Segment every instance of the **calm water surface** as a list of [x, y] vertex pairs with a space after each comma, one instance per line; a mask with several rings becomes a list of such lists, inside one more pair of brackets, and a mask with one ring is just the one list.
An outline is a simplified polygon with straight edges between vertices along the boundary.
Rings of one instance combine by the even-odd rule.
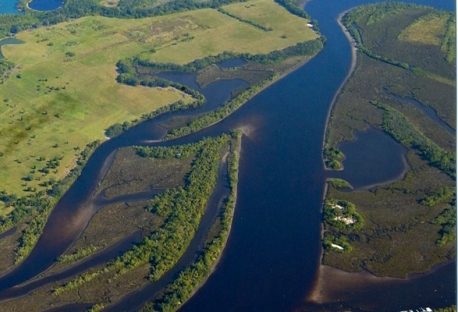
[[21, 13], [17, 10], [16, 6], [17, 0], [0, 0], [0, 14], [16, 14]]
[[55, 10], [62, 6], [64, 1], [60, 0], [33, 0], [33, 1], [29, 3], [29, 8], [40, 11], [48, 11]]

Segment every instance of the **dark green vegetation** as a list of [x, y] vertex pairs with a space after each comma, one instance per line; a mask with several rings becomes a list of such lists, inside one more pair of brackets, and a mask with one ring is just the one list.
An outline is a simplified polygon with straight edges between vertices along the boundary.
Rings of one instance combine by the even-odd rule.
[[[123, 295], [148, 284], [160, 280], [164, 273], [172, 269], [178, 260], [185, 252], [207, 208], [208, 201], [218, 179], [224, 178], [227, 172], [230, 188], [229, 195], [219, 209], [218, 218], [208, 230], [206, 244], [196, 261], [180, 273], [176, 281], [171, 280], [169, 286], [161, 292], [154, 305], [165, 311], [167, 307], [177, 307], [176, 297], [183, 303], [210, 273], [221, 253], [229, 232], [235, 205], [238, 165], [238, 154], [240, 145], [241, 133], [236, 132], [231, 135], [225, 135], [215, 138], [208, 138], [196, 143], [180, 146], [147, 148], [143, 147], [121, 149], [117, 153], [113, 163], [99, 187], [98, 196], [112, 198], [110, 195], [133, 194], [150, 190], [163, 191], [148, 201], [114, 203], [102, 208], [93, 218], [79, 240], [58, 260], [58, 264], [44, 274], [46, 276], [53, 274], [80, 260], [105, 251], [109, 247], [140, 229], [143, 239], [113, 261], [91, 269], [75, 277], [40, 288], [30, 296], [11, 301], [1, 306], [6, 310], [18, 305], [26, 306], [32, 302], [40, 309], [47, 309], [51, 303], [56, 306], [72, 303], [92, 303], [94, 310], [120, 300]], [[227, 166], [222, 175], [220, 166]], [[102, 294], [109, 290], [109, 297]]]
[[[371, 127], [384, 131], [408, 149], [406, 159], [410, 169], [400, 181], [366, 190], [342, 191], [343, 184], [330, 181], [326, 199], [337, 199], [353, 203], [364, 220], [363, 226], [357, 231], [348, 229], [342, 224], [343, 230], [338, 229], [330, 213], [336, 212], [325, 208], [324, 215], [325, 228], [324, 239], [325, 251], [322, 263], [349, 271], [367, 270], [375, 275], [404, 277], [411, 273], [428, 271], [433, 264], [456, 258], [456, 196], [455, 192], [456, 178], [455, 138], [408, 101], [401, 101], [399, 97], [412, 98], [424, 105], [433, 108], [438, 116], [452, 128], [456, 127], [456, 110], [455, 87], [456, 68], [454, 61], [455, 33], [455, 14], [426, 7], [396, 3], [384, 3], [359, 7], [351, 11], [343, 18], [343, 22], [354, 38], [359, 49], [355, 71], [344, 87], [332, 111], [325, 144], [324, 157], [329, 162], [341, 162], [342, 156], [338, 149], [339, 142], [352, 140], [354, 131], [363, 131]], [[330, 248], [330, 242], [337, 238], [349, 242], [352, 252], [344, 253], [337, 248]]]
[[456, 312], [457, 310], [455, 305], [451, 305], [453, 306], [441, 308], [435, 309], [433, 310], [436, 312]]
[[348, 201], [338, 200], [334, 200], [330, 199], [325, 202], [324, 208], [324, 222], [328, 225], [336, 230], [345, 231], [345, 230], [356, 231], [362, 228], [364, 222], [361, 216], [356, 212], [356, 208], [354, 204]]
[[197, 289], [204, 281], [212, 271], [221, 254], [230, 232], [236, 200], [238, 176], [238, 167], [241, 133], [237, 132], [238, 143], [232, 145], [232, 152], [228, 159], [228, 174], [231, 191], [227, 199], [224, 203], [219, 217], [214, 224], [218, 229], [216, 232], [210, 231], [207, 237], [206, 244], [203, 251], [194, 263], [181, 272], [177, 279], [172, 283], [168, 285], [164, 292], [159, 295], [154, 301], [146, 305], [142, 311], [174, 311], [187, 300], [188, 300]]
[[233, 14], [221, 8], [219, 8], [218, 11], [229, 16], [238, 20], [242, 22], [247, 23], [255, 27], [264, 31], [272, 31], [272, 28], [269, 27], [269, 28], [259, 24], [251, 20], [247, 20]]
[[[201, 105], [204, 99], [199, 93], [177, 83], [174, 83], [145, 73], [153, 74], [161, 71], [184, 72], [191, 72], [206, 68], [210, 65], [234, 58], [242, 58], [252, 63], [265, 64], [273, 64], [285, 62], [286, 66], [277, 67], [279, 71], [270, 72], [265, 79], [257, 82], [228, 101], [221, 107], [216, 110], [201, 116], [189, 122], [185, 127], [174, 129], [168, 133], [165, 139], [170, 139], [186, 135], [206, 127], [226, 117], [232, 113], [263, 89], [275, 81], [285, 72], [291, 68], [289, 60], [296, 57], [310, 57], [317, 54], [322, 48], [326, 38], [322, 37], [317, 39], [300, 43], [295, 46], [286, 48], [280, 51], [276, 51], [266, 54], [251, 55], [249, 54], [238, 54], [230, 52], [225, 52], [216, 56], [207, 57], [184, 65], [157, 63], [142, 60], [137, 58], [121, 61], [117, 64], [120, 74], [117, 78], [118, 82], [125, 83], [131, 85], [156, 86], [174, 86], [198, 99], [192, 105], [197, 106]], [[237, 74], [233, 73], [232, 77]]]
[[323, 154], [324, 160], [325, 162], [325, 166], [330, 169], [337, 170], [342, 169], [342, 165], [341, 162], [344, 158], [345, 157], [343, 153], [341, 151], [334, 147], [329, 147], [324, 149]]
[[28, 225], [23, 231], [19, 239], [19, 244], [15, 249], [16, 256], [15, 263], [22, 261], [28, 255], [35, 245], [42, 232], [48, 218], [49, 214], [54, 206], [63, 194], [63, 190], [66, 190], [76, 179], [80, 174], [83, 167], [92, 152], [100, 142], [93, 142], [82, 151], [75, 167], [71, 169], [65, 179], [58, 182], [52, 181], [48, 184], [51, 186], [46, 192], [42, 191], [38, 192], [31, 196], [27, 196], [18, 198], [14, 195], [10, 195], [2, 193], [2, 199], [15, 208], [8, 216], [0, 218], [0, 230], [4, 231], [21, 222], [26, 221]]
[[[135, 0], [120, 0], [117, 6], [111, 7], [104, 6], [97, 0], [67, 0], [62, 7], [54, 11], [31, 11], [26, 8], [28, 1], [18, 1], [18, 8], [24, 10], [26, 14], [20, 15], [2, 15], [0, 18], [0, 36], [5, 37], [11, 34], [16, 34], [22, 30], [51, 25], [77, 18], [90, 15], [97, 15], [110, 17], [127, 18], [138, 18], [156, 16], [203, 8], [218, 8], [222, 5], [239, 1], [223, 0], [199, 1], [190, 1], [182, 0], [166, 1], [161, 4], [159, 1]], [[280, 0], [276, 2], [283, 6], [292, 13], [308, 19], [308, 15], [293, 1], [288, 1]]]

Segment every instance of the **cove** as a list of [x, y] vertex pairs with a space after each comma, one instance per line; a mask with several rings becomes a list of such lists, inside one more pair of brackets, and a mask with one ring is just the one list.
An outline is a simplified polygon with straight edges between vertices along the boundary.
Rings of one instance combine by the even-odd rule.
[[[321, 253], [320, 232], [321, 215], [320, 210], [326, 173], [322, 167], [321, 151], [324, 128], [328, 108], [334, 94], [347, 74], [351, 60], [350, 45], [337, 24], [336, 19], [339, 13], [354, 6], [368, 2], [363, 0], [314, 0], [307, 3], [306, 9], [311, 16], [319, 21], [321, 31], [328, 39], [323, 51], [308, 63], [263, 91], [222, 122], [188, 136], [171, 141], [154, 143], [159, 146], [194, 142], [205, 136], [212, 136], [240, 127], [251, 129], [242, 141], [242, 147], [237, 204], [231, 234], [221, 259], [214, 272], [200, 290], [179, 311], [283, 311], [300, 310], [307, 311], [320, 310], [320, 306], [307, 307], [306, 297], [313, 287], [319, 266]], [[0, 289], [7, 289], [41, 272], [52, 263], [56, 254], [60, 254], [79, 234], [70, 228], [63, 231], [62, 223], [66, 220], [75, 220], [84, 223], [84, 218], [94, 212], [84, 204], [99, 181], [103, 164], [112, 151], [122, 146], [146, 144], [145, 140], [154, 140], [165, 132], [159, 125], [173, 114], [168, 114], [144, 123], [101, 145], [94, 153], [78, 179], [52, 213], [44, 234], [30, 256], [11, 275], [0, 278]], [[407, 308], [417, 308], [418, 296], [422, 298], [422, 304], [438, 307], [455, 300], [455, 264], [446, 265], [440, 275], [436, 271], [427, 275], [428, 279], [415, 279], [404, 281], [405, 285], [412, 285], [416, 292], [404, 292], [402, 304]], [[357, 312], [364, 304], [359, 294], [350, 292], [341, 303]], [[383, 293], [384, 300], [389, 301], [399, 295], [399, 290], [388, 284]], [[434, 1], [435, 6], [453, 10], [453, 4], [449, 1]], [[361, 281], [361, 286], [376, 295], [378, 288], [372, 284]], [[219, 94], [225, 81], [206, 86]], [[441, 293], [440, 298], [432, 293], [428, 285], [437, 286]], [[149, 300], [148, 294], [144, 294], [141, 300]], [[416, 3], [433, 4], [426, 1]]]
[[42, 11], [50, 11], [55, 10], [63, 6], [63, 1], [61, 0], [32, 0], [32, 1], [28, 3], [28, 7], [33, 10]]
[[0, 40], [0, 59], [4, 59], [4, 57], [1, 51], [2, 46], [6, 45], [15, 44], [21, 44], [24, 42], [15, 38], [5, 38], [7, 39]]
[[346, 157], [343, 161], [344, 170], [331, 173], [332, 177], [347, 180], [355, 189], [364, 188], [366, 189], [376, 185], [386, 184], [392, 181], [402, 179], [408, 168], [405, 158], [407, 149], [395, 141], [388, 135], [379, 130], [371, 128], [363, 132], [359, 132], [355, 134], [355, 140], [348, 142], [342, 142], [337, 147], [343, 152]]

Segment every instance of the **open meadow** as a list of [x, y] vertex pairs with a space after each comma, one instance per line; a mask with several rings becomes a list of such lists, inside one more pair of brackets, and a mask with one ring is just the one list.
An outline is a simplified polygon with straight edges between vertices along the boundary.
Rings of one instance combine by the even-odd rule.
[[[0, 118], [2, 126], [0, 130], [0, 177], [3, 182], [2, 190], [19, 195], [46, 189], [47, 182], [63, 178], [74, 165], [76, 156], [85, 145], [95, 140], [105, 140], [104, 130], [113, 124], [133, 120], [160, 107], [179, 100], [192, 101], [190, 97], [174, 89], [132, 87], [116, 83], [116, 61], [135, 56], [158, 62], [171, 62], [181, 64], [210, 55], [215, 55], [224, 51], [256, 53], [266, 53], [319, 37], [306, 24], [306, 20], [290, 14], [282, 7], [270, 0], [262, 0], [224, 6], [224, 10], [242, 15], [244, 20], [252, 19], [261, 24], [267, 19], [271, 20], [271, 31], [265, 31], [213, 9], [205, 9], [152, 18], [134, 19], [119, 19], [93, 16], [82, 18], [48, 27], [20, 32], [17, 36], [24, 44], [3, 46], [2, 51], [6, 60], [14, 62], [15, 67], [0, 80]], [[4, 206], [0, 211], [0, 215], [8, 211]], [[255, 10], [260, 12], [259, 16], [250, 12]], [[54, 163], [49, 167], [48, 161]]]

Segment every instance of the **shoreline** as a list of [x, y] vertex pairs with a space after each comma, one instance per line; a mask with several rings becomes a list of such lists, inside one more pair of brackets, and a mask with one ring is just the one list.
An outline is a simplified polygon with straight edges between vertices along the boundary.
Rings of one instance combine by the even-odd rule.
[[316, 281], [311, 291], [307, 295], [305, 299], [307, 303], [322, 304], [329, 304], [338, 302], [344, 299], [337, 296], [341, 295], [344, 297], [348, 295], [352, 292], [360, 292], [362, 296], [365, 290], [365, 286], [369, 283], [381, 286], [389, 287], [388, 283], [396, 283], [397, 286], [426, 277], [449, 265], [457, 264], [455, 258], [450, 260], [432, 265], [427, 272], [419, 273], [413, 273], [404, 278], [394, 277], [381, 277], [374, 275], [367, 271], [363, 270], [359, 272], [349, 272], [326, 265], [320, 265], [317, 271]]
[[[353, 39], [348, 31], [344, 26], [341, 21], [342, 17], [353, 8], [351, 8], [339, 14], [337, 18], [337, 22], [341, 28], [348, 40], [351, 48], [352, 58], [350, 69], [345, 78], [335, 93], [333, 98], [330, 104], [327, 112], [325, 126], [322, 141], [322, 151], [324, 150], [326, 137], [327, 137], [327, 131], [330, 119], [330, 116], [338, 97], [340, 94], [343, 87], [346, 83], [353, 73], [356, 67], [356, 58], [357, 56], [355, 43]], [[321, 290], [320, 280], [322, 268], [324, 265], [322, 264], [324, 253], [324, 249], [321, 244], [321, 252], [319, 253], [318, 260], [319, 265], [315, 276], [315, 280], [307, 298], [312, 294], [316, 293], [316, 289], [318, 286]], [[329, 176], [325, 181], [325, 185], [323, 189], [322, 202], [320, 208], [320, 213], [323, 214], [323, 204], [326, 198], [328, 192], [329, 184]], [[323, 220], [321, 220], [320, 229], [320, 238], [321, 242], [323, 241], [324, 231], [324, 225]], [[322, 165], [325, 171], [331, 171], [331, 169], [327, 169], [325, 164], [325, 160], [322, 155]], [[342, 167], [340, 170], [343, 170], [343, 164]]]
[[[358, 272], [347, 271], [328, 265], [323, 264], [324, 248], [322, 247], [319, 256], [319, 264], [317, 268], [314, 281], [310, 290], [306, 295], [304, 300], [306, 303], [321, 304], [334, 304], [340, 302], [345, 302], [347, 296], [350, 297], [359, 292], [362, 297], [366, 291], [365, 287], [369, 284], [373, 284], [386, 287], [396, 286], [429, 276], [435, 273], [439, 270], [454, 263], [456, 264], [456, 259], [451, 259], [431, 265], [426, 271], [410, 273], [405, 277], [377, 276], [368, 271], [363, 268]], [[322, 151], [326, 146], [326, 141], [328, 137], [328, 131], [332, 112], [335, 107], [342, 90], [355, 71], [357, 64], [357, 46], [355, 41], [346, 28], [342, 23], [342, 19], [345, 14], [356, 7], [352, 7], [338, 15], [337, 22], [347, 38], [350, 44], [352, 57], [350, 68], [345, 78], [335, 93], [328, 109], [322, 143]], [[366, 190], [375, 186], [382, 186], [398, 180], [404, 176], [409, 171], [410, 166], [404, 153], [402, 159], [404, 167], [402, 172], [395, 178], [378, 183], [355, 188], [354, 190]], [[329, 180], [333, 177], [326, 177], [326, 181], [323, 190], [323, 203], [326, 198], [329, 188]], [[323, 222], [321, 222], [320, 229], [321, 241], [326, 231]], [[326, 168], [324, 156], [322, 158], [324, 171], [334, 171], [334, 170]], [[322, 204], [320, 210], [321, 214], [323, 210]]]
[[[278, 78], [276, 78], [258, 90], [249, 98], [233, 111], [226, 116], [214, 122], [196, 130], [192, 132], [179, 136], [175, 137], [167, 138], [168, 132], [162, 137], [162, 141], [171, 141], [177, 139], [182, 138], [202, 130], [208, 128], [221, 122], [230, 116], [238, 110], [244, 105], [251, 100], [260, 93], [275, 83], [279, 81], [295, 71], [304, 65], [312, 59], [322, 51], [322, 48], [319, 52], [311, 56], [306, 56], [304, 60], [293, 66], [280, 75]], [[226, 103], [226, 102], [221, 106], [222, 108]], [[179, 128], [176, 129], [185, 128], [183, 127]]]
[[[355, 6], [339, 14], [337, 18], [337, 22], [341, 28], [343, 32], [347, 38], [350, 44], [352, 59], [349, 71], [339, 87], [336, 91], [332, 100], [329, 106], [328, 111], [326, 116], [325, 129], [323, 134], [322, 143], [322, 151], [325, 147], [329, 124], [332, 111], [333, 110], [342, 89], [352, 75], [356, 67], [357, 63], [357, 52], [356, 43], [353, 38], [345, 27], [341, 21], [344, 15], [351, 10], [355, 8]], [[323, 159], [323, 166], [326, 171], [326, 167], [324, 163], [324, 157]]]
[[242, 143], [242, 135], [238, 141], [236, 153], [234, 155], [238, 154], [237, 179], [237, 184], [235, 185], [234, 198], [234, 206], [232, 210], [232, 219], [226, 237], [223, 241], [223, 247], [218, 257], [215, 261], [208, 275], [203, 279], [201, 283], [190, 295], [187, 299], [183, 301], [177, 311], [186, 304], [189, 300], [191, 300], [196, 293], [205, 285], [207, 281], [215, 271], [225, 251], [226, 245], [231, 233], [235, 211], [237, 204], [238, 181], [240, 169], [239, 171], [239, 163], [241, 151]]

